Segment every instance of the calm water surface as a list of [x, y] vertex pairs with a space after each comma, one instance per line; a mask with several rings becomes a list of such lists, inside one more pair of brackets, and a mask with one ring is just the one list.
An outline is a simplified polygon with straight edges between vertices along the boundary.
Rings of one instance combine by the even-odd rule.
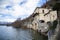
[[32, 30], [28, 29], [26, 29], [14, 28], [10, 26], [11, 27], [4, 26], [0, 26], [0, 40], [43, 40], [45, 38], [38, 33]]

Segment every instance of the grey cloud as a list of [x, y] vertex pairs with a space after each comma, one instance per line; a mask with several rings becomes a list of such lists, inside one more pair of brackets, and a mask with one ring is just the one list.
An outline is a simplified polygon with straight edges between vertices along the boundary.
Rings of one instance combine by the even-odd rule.
[[23, 0], [22, 3], [21, 1], [19, 5], [23, 5], [23, 4], [27, 3], [27, 0]]

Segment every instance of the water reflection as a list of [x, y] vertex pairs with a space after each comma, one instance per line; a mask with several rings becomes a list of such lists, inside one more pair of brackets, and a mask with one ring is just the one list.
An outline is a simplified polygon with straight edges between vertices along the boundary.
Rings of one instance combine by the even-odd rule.
[[27, 29], [23, 29], [17, 28], [19, 29], [16, 28], [4, 26], [0, 26], [0, 40], [43, 40], [42, 36], [38, 33], [32, 30]]

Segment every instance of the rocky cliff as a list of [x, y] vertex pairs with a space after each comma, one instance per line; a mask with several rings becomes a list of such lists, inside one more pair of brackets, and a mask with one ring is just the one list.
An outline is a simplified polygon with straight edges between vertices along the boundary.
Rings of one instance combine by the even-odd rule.
[[[47, 22], [51, 22], [51, 25], [53, 21], [57, 19], [57, 12], [52, 10], [53, 9], [42, 8], [38, 7], [37, 7], [33, 13], [32, 15], [31, 15], [27, 18], [22, 20], [18, 20], [13, 23], [12, 22], [12, 26], [16, 27], [27, 28], [28, 28], [39, 31], [40, 32], [47, 32], [49, 27], [49, 24], [48, 26]], [[50, 12], [49, 13], [50, 10], [52, 11]], [[44, 11], [44, 12], [43, 13], [43, 11]], [[46, 15], [45, 16], [45, 14], [46, 14]]]

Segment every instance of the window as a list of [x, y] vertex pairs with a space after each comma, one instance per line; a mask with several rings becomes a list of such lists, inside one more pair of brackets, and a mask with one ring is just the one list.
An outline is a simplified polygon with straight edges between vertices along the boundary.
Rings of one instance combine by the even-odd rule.
[[44, 10], [41, 11], [44, 13]]
[[32, 16], [34, 17], [40, 14], [38, 13], [36, 13]]
[[37, 23], [34, 24], [37, 25]]
[[45, 21], [44, 20], [40, 20], [39, 22], [44, 23]]

